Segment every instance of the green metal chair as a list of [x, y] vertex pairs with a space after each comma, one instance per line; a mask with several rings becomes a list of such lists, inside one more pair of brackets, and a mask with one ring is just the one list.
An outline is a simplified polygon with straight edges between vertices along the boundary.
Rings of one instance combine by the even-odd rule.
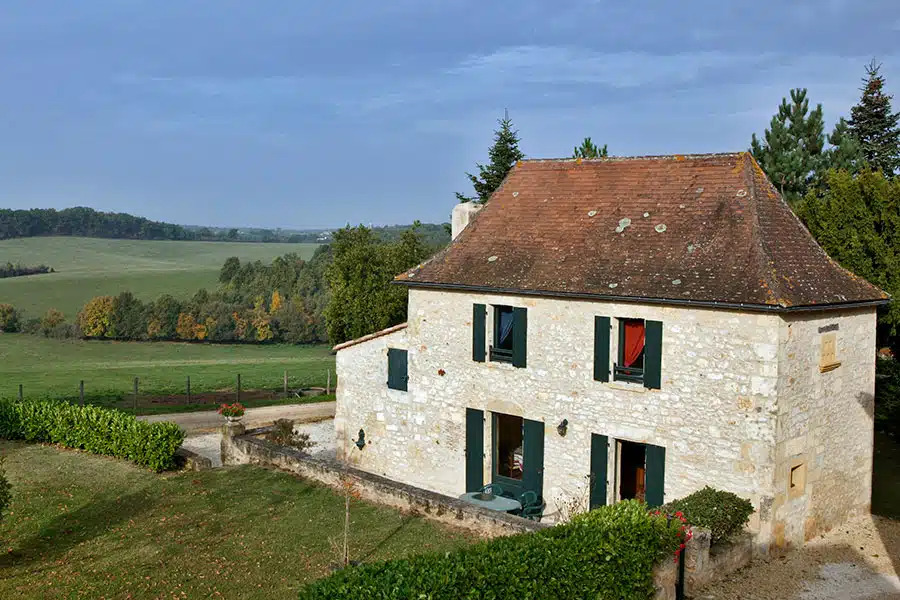
[[546, 505], [543, 501], [538, 505], [533, 505], [523, 508], [521, 515], [524, 518], [535, 521], [540, 521], [543, 515], [544, 510]]
[[538, 498], [537, 494], [533, 491], [528, 490], [522, 493], [519, 499], [523, 510], [527, 507], [537, 505], [538, 503]]

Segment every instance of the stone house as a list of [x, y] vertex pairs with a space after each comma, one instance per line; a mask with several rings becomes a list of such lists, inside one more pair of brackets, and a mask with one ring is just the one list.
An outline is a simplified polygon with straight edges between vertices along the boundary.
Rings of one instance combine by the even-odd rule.
[[761, 552], [772, 545], [798, 544], [869, 507], [871, 486], [876, 307], [888, 301], [885, 293], [837, 265], [819, 247], [748, 153], [733, 154], [569, 160], [524, 160], [517, 165], [485, 206], [461, 205], [453, 210], [453, 242], [430, 260], [395, 279], [409, 290], [408, 322], [337, 346], [337, 408], [335, 422], [339, 457], [358, 468], [453, 497], [494, 481], [513, 493], [531, 489], [545, 499], [551, 520], [567, 502], [591, 507], [637, 496], [656, 506], [710, 485], [750, 499], [756, 509], [750, 525]]

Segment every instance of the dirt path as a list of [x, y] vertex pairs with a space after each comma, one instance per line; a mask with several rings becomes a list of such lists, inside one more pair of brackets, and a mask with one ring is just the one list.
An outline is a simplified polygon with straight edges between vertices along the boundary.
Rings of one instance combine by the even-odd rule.
[[[293, 419], [297, 422], [312, 421], [333, 417], [335, 413], [335, 401], [327, 402], [284, 405], [254, 408], [247, 409], [242, 422], [248, 428], [269, 425], [279, 418]], [[202, 411], [204, 412], [180, 413], [143, 416], [137, 418], [150, 422], [167, 421], [176, 423], [187, 432], [211, 431], [223, 425], [223, 417], [215, 411]]]
[[900, 600], [900, 521], [868, 516], [861, 517], [810, 542], [800, 550], [775, 555], [766, 561], [755, 562], [748, 568], [730, 577], [728, 581], [710, 586], [694, 598], [701, 600]]

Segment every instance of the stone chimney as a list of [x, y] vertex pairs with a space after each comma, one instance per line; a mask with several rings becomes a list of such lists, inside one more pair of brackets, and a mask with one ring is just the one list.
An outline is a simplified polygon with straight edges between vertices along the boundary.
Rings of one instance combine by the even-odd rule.
[[452, 211], [451, 222], [451, 239], [455, 239], [459, 234], [468, 224], [474, 216], [483, 206], [481, 203], [471, 202], [465, 202], [455, 205]]

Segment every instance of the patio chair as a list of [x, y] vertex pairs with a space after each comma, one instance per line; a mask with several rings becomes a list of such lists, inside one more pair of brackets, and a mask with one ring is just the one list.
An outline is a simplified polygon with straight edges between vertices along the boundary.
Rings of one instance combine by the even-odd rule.
[[538, 505], [533, 505], [523, 508], [521, 515], [524, 518], [535, 521], [540, 521], [543, 515], [544, 510], [546, 506], [546, 503], [542, 502]]
[[528, 490], [522, 493], [519, 499], [523, 510], [530, 506], [534, 506], [538, 504], [538, 498], [537, 494], [533, 491]]

